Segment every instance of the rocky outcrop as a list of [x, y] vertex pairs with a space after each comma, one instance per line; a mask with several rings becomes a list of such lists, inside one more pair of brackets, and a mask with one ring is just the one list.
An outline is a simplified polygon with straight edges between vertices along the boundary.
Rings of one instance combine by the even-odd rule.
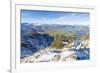
[[47, 49], [43, 49], [45, 50], [41, 50], [34, 54], [28, 57], [26, 57], [22, 59], [21, 58], [21, 63], [31, 63], [44, 62], [53, 62], [66, 61], [71, 61], [76, 60], [76, 56], [77, 57], [74, 51], [70, 51], [66, 50], [67, 51], [60, 51], [59, 49], [59, 52], [54, 51], [56, 50]]

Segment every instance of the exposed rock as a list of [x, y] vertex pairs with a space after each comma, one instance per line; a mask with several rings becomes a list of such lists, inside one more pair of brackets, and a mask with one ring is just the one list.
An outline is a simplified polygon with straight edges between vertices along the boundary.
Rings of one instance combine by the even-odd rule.
[[26, 57], [22, 59], [21, 58], [21, 63], [28, 63], [41, 62], [46, 62], [50, 61], [53, 62], [51, 61], [55, 62], [62, 61], [66, 61], [70, 59], [71, 60], [71, 58], [73, 58], [73, 59], [72, 60], [76, 58], [74, 58], [72, 56], [72, 54], [76, 53], [72, 51], [66, 51], [68, 50], [64, 51], [60, 51], [58, 52], [54, 50], [48, 49], [49, 50], [45, 49], [47, 50], [41, 50], [38, 52], [32, 55], [33, 56]]
[[52, 60], [55, 61], [59, 61], [61, 57], [61, 55], [55, 55]]
[[89, 48], [89, 40], [85, 40], [82, 42], [83, 44], [81, 48], [83, 49], [86, 48]]

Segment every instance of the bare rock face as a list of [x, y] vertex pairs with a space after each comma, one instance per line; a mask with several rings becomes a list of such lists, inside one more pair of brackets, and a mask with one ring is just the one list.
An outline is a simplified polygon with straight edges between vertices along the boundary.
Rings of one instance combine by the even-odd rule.
[[55, 62], [60, 60], [61, 56], [62, 55], [55, 55], [52, 60], [55, 61]]
[[89, 40], [85, 40], [82, 42], [83, 44], [81, 48], [83, 49], [86, 48], [89, 48]]
[[21, 63], [31, 63], [44, 62], [54, 62], [65, 61], [72, 60], [76, 60], [75, 56], [74, 58], [74, 53], [76, 52], [70, 51], [58, 51], [60, 52], [53, 50], [46, 49], [44, 50], [40, 50], [40, 51], [36, 53], [31, 56], [23, 58], [22, 60], [21, 58]]

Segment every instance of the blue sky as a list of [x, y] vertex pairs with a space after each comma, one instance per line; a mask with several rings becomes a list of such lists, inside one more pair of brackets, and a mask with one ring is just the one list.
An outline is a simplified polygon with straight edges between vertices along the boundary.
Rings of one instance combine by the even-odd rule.
[[68, 25], [66, 24], [71, 25], [75, 25], [73, 24], [80, 25], [89, 25], [90, 24], [89, 21], [89, 13], [75, 12], [60, 12], [50, 11], [46, 11], [32, 10], [21, 10], [21, 23], [33, 23], [44, 24], [42, 23], [51, 24], [64, 24]]

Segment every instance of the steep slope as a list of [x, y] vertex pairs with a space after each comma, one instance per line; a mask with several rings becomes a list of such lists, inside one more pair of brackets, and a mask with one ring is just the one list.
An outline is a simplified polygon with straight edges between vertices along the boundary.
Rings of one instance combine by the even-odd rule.
[[32, 55], [34, 53], [41, 49], [44, 49], [50, 45], [51, 45], [52, 41], [53, 41], [53, 37], [49, 36], [50, 35], [43, 33], [45, 34], [43, 34], [39, 32], [41, 30], [35, 29], [37, 28], [33, 26], [28, 24], [22, 24], [21, 29], [21, 34], [22, 32], [21, 37], [21, 58]]

